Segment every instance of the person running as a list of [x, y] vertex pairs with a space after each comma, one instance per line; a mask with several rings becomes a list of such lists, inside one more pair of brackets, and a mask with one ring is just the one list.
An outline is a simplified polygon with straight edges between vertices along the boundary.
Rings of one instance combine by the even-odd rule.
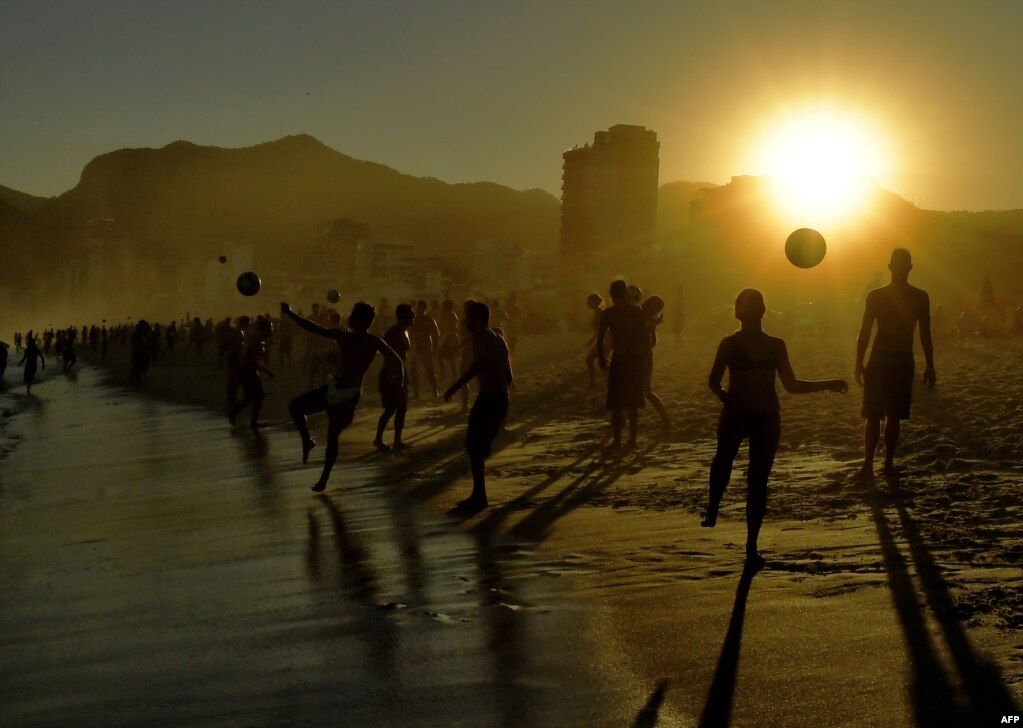
[[663, 322], [663, 314], [664, 302], [660, 297], [655, 295], [644, 301], [641, 307], [646, 318], [650, 340], [650, 346], [644, 372], [643, 389], [645, 398], [654, 408], [660, 416], [665, 432], [671, 428], [671, 421], [659, 396], [652, 391], [653, 353], [657, 343], [656, 327]]
[[40, 350], [31, 330], [26, 335], [24, 352], [23, 356], [18, 365], [20, 366], [24, 365], [24, 382], [26, 386], [26, 392], [30, 395], [37, 370], [38, 363], [40, 363], [44, 372], [46, 367], [44, 353]]
[[307, 332], [335, 341], [341, 353], [342, 366], [334, 380], [297, 397], [290, 402], [289, 409], [302, 440], [303, 462], [307, 462], [309, 453], [316, 445], [309, 435], [307, 415], [326, 411], [328, 419], [328, 438], [322, 474], [312, 488], [313, 492], [323, 492], [338, 454], [340, 434], [352, 421], [360, 398], [364, 376], [377, 351], [385, 358], [385, 364], [393, 367], [404, 375], [402, 360], [384, 341], [368, 332], [375, 315], [373, 307], [363, 302], [355, 303], [348, 320], [351, 331], [325, 328], [294, 313], [286, 302], [281, 302], [281, 313]]
[[247, 406], [252, 405], [250, 420], [250, 429], [260, 428], [258, 417], [266, 395], [259, 375], [262, 371], [273, 379], [274, 373], [265, 367], [264, 363], [268, 357], [267, 347], [270, 336], [269, 322], [261, 317], [252, 333], [246, 336], [247, 341], [237, 367], [238, 381], [243, 389], [244, 397], [228, 414], [230, 424], [234, 426], [238, 415]]
[[[393, 450], [398, 451], [409, 447], [401, 441], [408, 403], [408, 388], [409, 382], [407, 373], [385, 363], [379, 373], [379, 389], [384, 410], [378, 422], [376, 436], [373, 444], [378, 450], [385, 451], [389, 448], [383, 443], [383, 435], [390, 418], [394, 416], [394, 433]], [[397, 322], [386, 331], [383, 338], [384, 342], [399, 356], [403, 363], [406, 359], [410, 345], [408, 330], [414, 323], [415, 315], [410, 305], [401, 304], [396, 307], [395, 313]]]
[[491, 452], [493, 441], [500, 430], [507, 415], [509, 403], [509, 389], [514, 383], [508, 348], [504, 339], [489, 329], [490, 310], [484, 303], [474, 302], [467, 311], [466, 324], [472, 338], [473, 362], [469, 368], [444, 394], [445, 401], [449, 401], [465, 384], [475, 377], [479, 382], [479, 393], [469, 414], [465, 445], [469, 458], [473, 481], [472, 492], [468, 499], [458, 502], [458, 508], [470, 511], [478, 511], [488, 506], [485, 483], [484, 462]]
[[[925, 357], [924, 383], [930, 390], [936, 383], [931, 332], [929, 296], [926, 292], [909, 284], [908, 277], [913, 266], [910, 252], [903, 248], [895, 248], [890, 259], [891, 283], [873, 290], [866, 297], [865, 310], [857, 341], [855, 379], [863, 388], [862, 416], [866, 419], [864, 430], [864, 463], [855, 476], [860, 479], [873, 479], [874, 458], [881, 435], [881, 421], [884, 420], [885, 453], [883, 474], [890, 477], [899, 475], [893, 461], [899, 439], [901, 420], [909, 418], [915, 369], [913, 350], [913, 334], [918, 322], [920, 343]], [[877, 331], [867, 365], [862, 364], [876, 321]]]
[[[627, 445], [630, 449], [635, 447], [637, 436], [638, 410], [644, 407], [644, 372], [649, 358], [650, 338], [646, 317], [640, 307], [628, 301], [628, 291], [625, 281], [617, 280], [611, 283], [609, 291], [613, 304], [603, 311], [596, 341], [596, 351], [601, 368], [608, 371], [608, 381], [606, 407], [611, 411], [612, 439], [610, 450], [621, 449], [622, 428], [626, 414], [629, 421], [629, 439]], [[613, 338], [614, 350], [609, 367], [604, 348], [605, 338], [609, 332]]]
[[[749, 439], [746, 557], [748, 566], [761, 569], [765, 560], [759, 553], [757, 543], [766, 508], [767, 485], [780, 438], [780, 408], [775, 386], [776, 375], [788, 393], [803, 394], [824, 391], [847, 393], [849, 384], [840, 379], [814, 381], [797, 379], [790, 363], [785, 342], [762, 331], [762, 321], [766, 308], [762, 294], [754, 289], [745, 289], [735, 299], [734, 314], [742, 326], [720, 342], [708, 380], [709, 387], [722, 403], [717, 435], [717, 449], [710, 470], [708, 508], [701, 523], [703, 527], [715, 527], [722, 497], [729, 482], [734, 461], [743, 440]], [[726, 368], [729, 376], [727, 391], [721, 384]]]
[[413, 386], [415, 400], [420, 398], [420, 369], [424, 368], [433, 397], [438, 397], [438, 392], [436, 374], [434, 366], [434, 355], [440, 336], [440, 331], [436, 321], [428, 312], [426, 300], [421, 300], [417, 302], [415, 322], [410, 332], [411, 345], [410, 358], [411, 379]]

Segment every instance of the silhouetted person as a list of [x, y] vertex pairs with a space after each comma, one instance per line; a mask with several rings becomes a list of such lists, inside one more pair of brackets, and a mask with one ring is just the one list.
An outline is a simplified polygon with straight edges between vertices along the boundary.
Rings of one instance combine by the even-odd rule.
[[455, 377], [457, 372], [460, 346], [459, 329], [459, 319], [454, 310], [454, 304], [452, 300], [446, 299], [442, 302], [440, 317], [437, 323], [440, 333], [437, 349], [437, 359], [440, 376], [443, 378], [449, 365], [451, 378]]
[[216, 343], [218, 351], [218, 366], [222, 366], [224, 358], [230, 347], [232, 336], [231, 317], [227, 317], [222, 321], [218, 322], [214, 330], [214, 339]]
[[[896, 247], [890, 258], [891, 283], [870, 292], [867, 297], [863, 319], [857, 340], [855, 379], [864, 388], [862, 414], [866, 421], [864, 431], [864, 462], [857, 474], [857, 478], [872, 478], [875, 453], [880, 439], [882, 418], [885, 422], [884, 431], [885, 451], [884, 474], [895, 475], [894, 454], [898, 443], [901, 420], [909, 418], [915, 369], [913, 350], [913, 334], [918, 322], [920, 327], [919, 336], [925, 359], [924, 384], [931, 389], [936, 383], [931, 332], [929, 298], [926, 292], [909, 284], [908, 277], [913, 266], [909, 250]], [[877, 331], [867, 365], [862, 364], [876, 321]]]
[[244, 397], [229, 413], [229, 421], [234, 427], [237, 416], [247, 406], [251, 405], [250, 428], [254, 429], [260, 426], [258, 419], [265, 396], [259, 372], [264, 372], [273, 379], [274, 373], [264, 366], [264, 362], [267, 358], [267, 345], [270, 334], [269, 322], [261, 318], [254, 330], [247, 334], [244, 349], [237, 366], [238, 381], [243, 390]]
[[2, 386], [2, 381], [8, 362], [8, 346], [5, 342], [0, 342], [0, 386]]
[[[626, 414], [629, 421], [629, 438], [627, 446], [631, 448], [636, 446], [638, 410], [644, 406], [644, 374], [649, 358], [650, 340], [646, 317], [638, 305], [629, 302], [626, 283], [620, 279], [611, 283], [609, 291], [613, 304], [603, 311], [596, 341], [597, 356], [602, 369], [608, 369], [608, 381], [606, 406], [611, 412], [612, 438], [611, 449], [621, 449], [622, 428]], [[613, 339], [614, 349], [609, 368], [604, 349], [604, 340], [609, 331]]]
[[77, 363], [77, 359], [75, 345], [74, 337], [67, 337], [65, 341], [62, 353], [63, 372], [66, 373]]
[[137, 324], [130, 337], [131, 355], [129, 381], [133, 384], [140, 384], [147, 373], [150, 360], [151, 345], [149, 339], [152, 335], [152, 330], [148, 323], [145, 319], [141, 319]]
[[201, 361], [203, 358], [206, 339], [205, 333], [205, 329], [199, 317], [195, 317], [192, 322], [189, 333], [189, 339], [188, 344], [194, 348], [196, 353], [197, 359]]
[[[468, 311], [477, 301], [473, 299], [466, 299], [463, 303], [463, 316], [460, 322], [459, 331], [459, 372], [461, 376], [467, 373], [472, 365], [473, 357], [473, 338], [468, 326]], [[470, 385], [468, 382], [461, 390], [461, 413], [467, 413], [469, 409], [468, 404]]]
[[410, 369], [415, 398], [419, 400], [420, 392], [420, 368], [424, 369], [428, 378], [430, 389], [434, 397], [438, 396], [437, 382], [434, 364], [434, 353], [440, 337], [440, 330], [435, 320], [427, 311], [427, 304], [425, 300], [419, 300], [416, 309], [416, 320], [410, 332], [411, 345], [410, 354]]
[[26, 390], [30, 395], [37, 370], [37, 366], [41, 363], [42, 369], [45, 370], [45, 358], [38, 346], [32, 331], [28, 331], [26, 338], [24, 353], [22, 358], [19, 363], [19, 366], [24, 365], [24, 382], [26, 386]]
[[642, 304], [641, 308], [646, 318], [650, 340], [650, 347], [648, 351], [648, 358], [644, 370], [643, 389], [646, 400], [650, 402], [661, 418], [665, 430], [670, 429], [671, 422], [660, 398], [652, 389], [653, 356], [657, 341], [656, 327], [663, 322], [663, 312], [664, 304], [662, 299], [658, 296], [652, 296]]
[[[790, 363], [785, 343], [782, 339], [768, 335], [761, 329], [766, 307], [761, 293], [754, 289], [745, 289], [736, 297], [734, 312], [741, 325], [740, 330], [724, 338], [719, 345], [708, 382], [710, 388], [723, 404], [718, 426], [717, 449], [710, 471], [709, 502], [702, 526], [715, 526], [721, 500], [729, 481], [734, 460], [743, 440], [749, 439], [746, 558], [750, 565], [760, 568], [764, 562], [757, 549], [757, 541], [766, 509], [767, 485], [780, 438], [780, 408], [775, 386], [776, 375], [788, 393], [800, 394], [827, 391], [846, 393], [848, 384], [842, 379], [815, 381], [797, 379]], [[722, 388], [722, 378], [727, 368], [729, 376], [728, 390]]]
[[592, 293], [587, 298], [587, 308], [591, 310], [592, 314], [591, 319], [592, 335], [587, 344], [589, 348], [585, 360], [591, 386], [596, 386], [595, 365], [598, 358], [596, 342], [600, 329], [602, 313], [603, 313], [603, 299], [598, 293]]
[[[228, 327], [226, 353], [227, 374], [226, 389], [228, 412], [233, 411], [237, 404], [237, 396], [240, 383], [239, 367], [245, 348], [246, 338], [250, 325], [250, 320], [248, 316], [242, 316], [238, 318], [237, 327]], [[158, 333], [154, 336], [158, 339]]]
[[302, 440], [303, 462], [307, 462], [309, 452], [316, 444], [309, 435], [307, 419], [308, 414], [326, 411], [328, 418], [328, 438], [322, 475], [312, 488], [316, 493], [324, 490], [337, 457], [341, 432], [352, 422], [361, 394], [363, 378], [376, 353], [380, 352], [390, 365], [404, 371], [401, 359], [383, 340], [367, 332], [374, 319], [375, 312], [370, 305], [360, 302], [355, 304], [348, 319], [350, 331], [325, 328], [293, 313], [288, 303], [281, 303], [281, 312], [301, 328], [313, 334], [335, 341], [340, 351], [342, 364], [335, 379], [292, 400], [289, 409]]
[[[409, 379], [403, 366], [401, 370], [385, 362], [380, 371], [379, 378], [379, 388], [383, 411], [378, 421], [374, 446], [380, 450], [388, 450], [383, 441], [383, 435], [390, 418], [394, 416], [394, 432], [393, 449], [397, 451], [409, 447], [402, 442], [402, 435], [408, 404], [408, 391]], [[410, 347], [408, 328], [414, 324], [415, 314], [408, 304], [399, 304], [395, 313], [397, 322], [384, 333], [383, 341], [405, 362]]]
[[469, 457], [473, 480], [473, 488], [469, 498], [458, 503], [458, 507], [469, 510], [477, 510], [487, 507], [488, 502], [485, 485], [484, 462], [491, 452], [493, 440], [500, 430], [507, 415], [509, 402], [508, 390], [514, 383], [507, 345], [504, 339], [488, 328], [491, 310], [484, 304], [475, 301], [467, 310], [466, 323], [472, 339], [473, 361], [469, 368], [444, 394], [445, 401], [449, 401], [471, 378], [478, 378], [479, 394], [470, 411], [465, 444]]
[[100, 339], [101, 361], [105, 361], [109, 347], [109, 331], [104, 323], [100, 331]]

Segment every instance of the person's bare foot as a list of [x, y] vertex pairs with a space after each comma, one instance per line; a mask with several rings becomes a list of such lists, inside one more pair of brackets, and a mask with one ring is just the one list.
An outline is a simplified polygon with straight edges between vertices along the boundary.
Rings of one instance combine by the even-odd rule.
[[319, 493], [324, 491], [326, 487], [326, 481], [322, 479], [316, 482], [310, 489], [314, 492]]
[[701, 527], [708, 528], [712, 528], [716, 526], [717, 514], [706, 513], [701, 522]]
[[456, 503], [455, 509], [460, 512], [465, 513], [475, 513], [483, 510], [487, 508], [489, 504], [486, 497], [474, 496], [470, 497]]
[[303, 444], [303, 454], [302, 459], [304, 464], [308, 462], [308, 457], [311, 450], [316, 447], [316, 442], [310, 439]]
[[373, 446], [380, 452], [389, 452], [390, 449], [382, 440], [378, 439], [373, 442]]
[[872, 464], [865, 464], [853, 474], [853, 481], [863, 482], [872, 481], [874, 478], [873, 468]]

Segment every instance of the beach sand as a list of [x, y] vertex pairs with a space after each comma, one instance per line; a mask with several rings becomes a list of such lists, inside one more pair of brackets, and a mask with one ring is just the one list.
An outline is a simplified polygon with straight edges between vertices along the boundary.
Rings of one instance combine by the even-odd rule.
[[[445, 520], [454, 532], [514, 549], [530, 562], [533, 581], [554, 581], [593, 612], [582, 625], [587, 664], [624, 695], [619, 716], [594, 711], [590, 723], [621, 726], [621, 715], [632, 715], [636, 725], [954, 725], [987, 725], [1004, 714], [1019, 714], [1023, 684], [1023, 550], [1020, 488], [1023, 484], [1023, 383], [1018, 376], [1021, 347], [1016, 341], [938, 341], [938, 387], [930, 393], [917, 386], [912, 419], [905, 425], [898, 459], [906, 468], [899, 483], [856, 484], [849, 479], [861, 456], [860, 398], [855, 384], [850, 394], [782, 395], [783, 431], [761, 543], [768, 567], [751, 578], [742, 574], [744, 468], [737, 467], [716, 529], [699, 529], [718, 407], [704, 383], [717, 338], [691, 336], [680, 349], [666, 339], [657, 348], [654, 382], [676, 424], [662, 436], [651, 409], [644, 411], [638, 450], [612, 458], [600, 449], [609, 437], [601, 390], [590, 390], [582, 366], [581, 338], [523, 337], [516, 358], [518, 387], [507, 426], [488, 465], [491, 508], [473, 518]], [[351, 468], [372, 464], [376, 477], [403, 498], [442, 514], [469, 491], [468, 466], [461, 448], [465, 422], [454, 404], [427, 403], [410, 411], [407, 439], [416, 447], [402, 457], [376, 454], [369, 448], [377, 411], [374, 393], [367, 390], [356, 426], [342, 438], [342, 457], [328, 493], [345, 499]], [[223, 381], [210, 369], [157, 363], [142, 391], [215, 409], [223, 399]], [[789, 340], [790, 357], [801, 378], [851, 377], [854, 339]], [[271, 380], [266, 417], [279, 420], [288, 397], [304, 389], [295, 377]], [[296, 490], [283, 498], [303, 499], [319, 468], [315, 452], [309, 466], [293, 465]], [[285, 430], [295, 443], [279, 457], [298, 463], [298, 437]]]

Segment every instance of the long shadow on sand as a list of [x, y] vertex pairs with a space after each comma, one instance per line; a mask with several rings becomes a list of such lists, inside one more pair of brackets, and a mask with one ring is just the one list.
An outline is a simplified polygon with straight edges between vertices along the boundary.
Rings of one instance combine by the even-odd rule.
[[957, 698], [958, 690], [939, 659], [907, 561], [896, 542], [889, 519], [881, 505], [886, 496], [871, 488], [867, 497], [878, 535], [894, 604], [903, 630], [912, 668], [911, 698], [917, 726], [980, 726], [997, 724], [1002, 715], [1019, 715], [1019, 710], [1005, 686], [997, 667], [975, 651], [956, 614], [948, 586], [914, 522], [903, 504], [897, 498], [893, 501], [899, 517], [898, 523], [906, 539], [915, 570], [923, 588], [925, 599], [941, 630], [953, 662], [965, 701]]
[[668, 680], [664, 679], [659, 682], [647, 702], [638, 714], [633, 724], [633, 728], [654, 728], [658, 722], [660, 708], [664, 699], [668, 684]]
[[739, 580], [732, 615], [699, 725], [702, 728], [725, 728], [730, 724], [747, 600], [753, 578], [757, 572], [754, 568], [745, 568]]

